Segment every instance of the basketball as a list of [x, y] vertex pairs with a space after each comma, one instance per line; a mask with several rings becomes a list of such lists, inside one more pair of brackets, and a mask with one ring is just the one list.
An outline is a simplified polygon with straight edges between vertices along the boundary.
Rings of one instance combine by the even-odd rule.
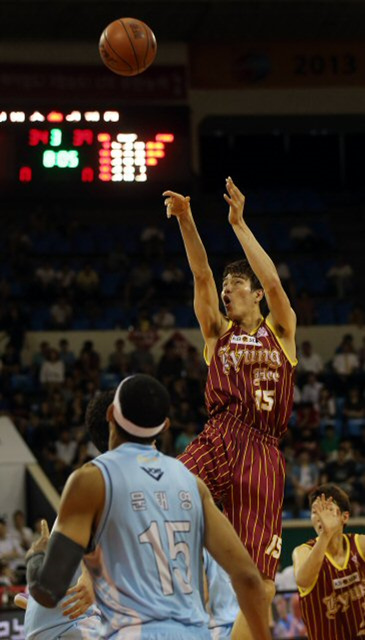
[[99, 43], [99, 50], [102, 60], [107, 67], [117, 74], [124, 76], [132, 76], [140, 74], [151, 65], [155, 58], [157, 50], [157, 46], [156, 39], [153, 32], [148, 25], [136, 18], [121, 18], [110, 23], [103, 31]]

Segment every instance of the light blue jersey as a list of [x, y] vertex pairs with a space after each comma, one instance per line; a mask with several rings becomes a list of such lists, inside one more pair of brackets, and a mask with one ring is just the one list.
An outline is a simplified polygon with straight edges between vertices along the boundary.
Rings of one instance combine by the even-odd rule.
[[97, 602], [105, 622], [105, 638], [125, 639], [180, 638], [209, 639], [208, 618], [203, 604], [202, 573], [202, 548], [204, 532], [204, 515], [196, 478], [179, 461], [164, 455], [151, 446], [127, 443], [92, 460], [101, 471], [105, 484], [105, 502], [103, 514], [94, 539], [95, 551], [84, 559], [93, 578]]
[[[63, 616], [62, 604], [72, 596], [66, 596], [61, 600], [55, 608], [47, 608], [40, 605], [29, 595], [25, 614], [24, 625], [26, 640], [56, 640], [60, 639], [65, 640], [100, 640], [102, 637], [102, 628], [100, 614], [96, 606], [90, 607], [85, 615], [79, 616], [75, 621], [67, 617]], [[78, 578], [82, 574], [79, 570], [71, 583], [75, 584]]]
[[230, 638], [233, 625], [239, 611], [239, 606], [229, 576], [223, 569], [212, 557], [205, 548], [203, 552], [204, 564], [207, 579], [209, 594], [209, 604], [208, 609], [210, 616], [209, 626], [212, 640], [220, 640]]

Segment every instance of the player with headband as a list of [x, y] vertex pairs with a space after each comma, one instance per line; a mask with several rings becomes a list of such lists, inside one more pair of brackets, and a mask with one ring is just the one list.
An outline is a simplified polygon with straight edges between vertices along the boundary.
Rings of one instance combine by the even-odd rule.
[[30, 593], [44, 606], [53, 607], [65, 593], [74, 570], [83, 556], [92, 576], [96, 600], [103, 617], [105, 638], [151, 640], [164, 639], [185, 640], [209, 639], [208, 620], [203, 604], [202, 551], [203, 544], [229, 574], [240, 605], [245, 612], [255, 640], [268, 640], [270, 636], [267, 619], [265, 593], [261, 577], [230, 523], [216, 507], [204, 483], [191, 474], [180, 462], [157, 451], [153, 445], [154, 438], [169, 426], [169, 398], [166, 388], [150, 376], [138, 374], [126, 379], [119, 385], [108, 411], [109, 431], [109, 451], [76, 471], [70, 477], [63, 492], [57, 526], [48, 544], [34, 544], [28, 553], [27, 574]]

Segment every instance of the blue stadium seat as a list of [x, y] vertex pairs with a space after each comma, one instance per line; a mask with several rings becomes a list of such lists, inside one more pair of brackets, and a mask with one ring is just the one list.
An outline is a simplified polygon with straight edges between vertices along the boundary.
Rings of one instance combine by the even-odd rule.
[[172, 311], [174, 313], [176, 320], [176, 326], [182, 328], [188, 328], [197, 326], [197, 321], [193, 309], [187, 306], [179, 306], [173, 308]]
[[337, 324], [348, 324], [349, 318], [352, 308], [351, 302], [343, 300], [340, 300], [335, 303], [334, 311]]
[[73, 319], [71, 329], [74, 330], [87, 330], [91, 328], [89, 319], [85, 317], [80, 316]]
[[103, 390], [115, 389], [119, 384], [120, 382], [120, 376], [114, 373], [104, 371], [101, 373], [100, 382], [100, 388]]
[[34, 383], [32, 375], [24, 373], [17, 374], [11, 374], [11, 389], [14, 391], [21, 391], [25, 393], [31, 393], [34, 389]]
[[310, 519], [311, 515], [311, 511], [307, 509], [303, 509], [299, 511], [299, 518], [304, 519]]
[[107, 297], [111, 297], [115, 296], [119, 288], [121, 280], [121, 277], [119, 273], [115, 273], [111, 272], [112, 273], [105, 273], [101, 276], [101, 280], [100, 289], [102, 294]]
[[48, 308], [44, 307], [40, 307], [32, 309], [30, 323], [32, 330], [36, 331], [40, 331], [45, 330], [48, 328], [50, 320], [50, 316]]
[[316, 308], [317, 318], [318, 324], [324, 324], [322, 325], [330, 324], [334, 324], [335, 320], [333, 306], [332, 302], [327, 301], [323, 301], [316, 304]]

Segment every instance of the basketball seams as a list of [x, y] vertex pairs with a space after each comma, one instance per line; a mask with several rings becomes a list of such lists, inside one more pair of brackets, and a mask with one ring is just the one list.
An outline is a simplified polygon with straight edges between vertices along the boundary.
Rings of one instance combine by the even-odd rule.
[[133, 69], [132, 65], [119, 54], [110, 43], [107, 34], [107, 29], [105, 29], [104, 33], [103, 31], [104, 38], [108, 45], [108, 46], [119, 59], [128, 66], [131, 71], [133, 71]]
[[124, 23], [123, 19], [119, 19], [120, 24], [122, 25], [125, 32], [127, 36], [134, 54], [136, 62], [137, 68], [137, 73], [141, 72], [140, 71], [140, 65], [136, 51], [133, 43], [129, 33]]

